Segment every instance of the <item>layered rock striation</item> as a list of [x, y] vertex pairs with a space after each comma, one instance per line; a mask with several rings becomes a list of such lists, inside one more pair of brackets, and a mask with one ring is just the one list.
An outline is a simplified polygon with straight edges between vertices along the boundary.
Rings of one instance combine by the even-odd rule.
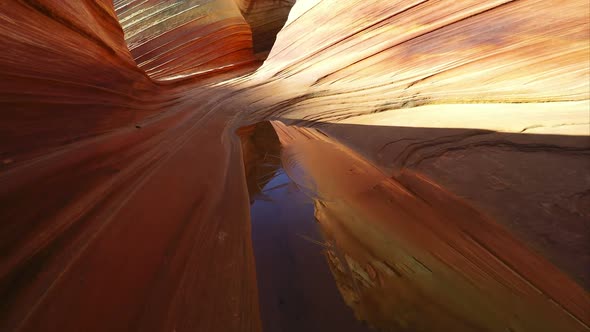
[[3, 50], [0, 60], [0, 84], [2, 119], [0, 126], [0, 156], [6, 165], [46, 148], [61, 146], [77, 140], [102, 133], [126, 125], [158, 111], [150, 102], [157, 87], [135, 64], [128, 50], [119, 24], [109, 1], [84, 1], [68, 2], [31, 0], [3, 3], [1, 9], [0, 46]]
[[[588, 217], [588, 156], [590, 152], [589, 83], [588, 4], [581, 2], [511, 1], [472, 2], [420, 1], [407, 2], [353, 1], [337, 5], [331, 1], [301, 1], [295, 5], [268, 58], [251, 80], [262, 85], [250, 90], [254, 96], [265, 90], [272, 91], [261, 98], [253, 98], [249, 108], [253, 120], [271, 118], [304, 127], [315, 127], [365, 156], [395, 178], [405, 170], [418, 171], [479, 207], [524, 238], [534, 247], [587, 286], [590, 279], [584, 267], [590, 263], [587, 229], [585, 221]], [[311, 34], [304, 29], [311, 25], [318, 26]]]
[[130, 51], [138, 65], [142, 69], [152, 78], [158, 80], [168, 80], [182, 78], [212, 72], [226, 71], [253, 62], [252, 45], [252, 34], [250, 29], [233, 0], [206, 1], [202, 0], [178, 1], [159, 1], [119, 0], [114, 3], [117, 15], [125, 33], [125, 37]]
[[[391, 302], [373, 297], [376, 285], [402, 297], [414, 310], [429, 299], [451, 299], [425, 308], [443, 324], [466, 331], [491, 326], [519, 331], [535, 328], [587, 331], [590, 320], [588, 224], [590, 129], [589, 4], [585, 1], [400, 1], [368, 0], [232, 1], [105, 1], [14, 0], [0, 5], [0, 328], [7, 331], [257, 331], [261, 329], [245, 174], [253, 170], [241, 160], [244, 151], [255, 147], [241, 144], [235, 130], [270, 119], [285, 149], [301, 134], [304, 140], [329, 140], [338, 151], [302, 151], [307, 180], [320, 180], [319, 194], [334, 196], [315, 210], [322, 227], [344, 242], [355, 274], [366, 280], [366, 296], [376, 307], [391, 309]], [[379, 319], [378, 326], [420, 321], [421, 316], [380, 316], [355, 301], [349, 284], [338, 275], [341, 256], [328, 258], [343, 295], [361, 317]], [[504, 325], [481, 314], [490, 308], [479, 285], [486, 285], [500, 320], [512, 320], [501, 311], [519, 299], [522, 317]], [[471, 307], [464, 312], [449, 293], [440, 298], [435, 281], [463, 290]], [[268, 49], [276, 31], [283, 26], [264, 64], [254, 73], [256, 53]], [[410, 255], [400, 256], [385, 244], [395, 240]], [[397, 264], [403, 267], [402, 279], [392, 279]], [[341, 234], [341, 224], [357, 231]], [[547, 325], [533, 318], [542, 312]]]

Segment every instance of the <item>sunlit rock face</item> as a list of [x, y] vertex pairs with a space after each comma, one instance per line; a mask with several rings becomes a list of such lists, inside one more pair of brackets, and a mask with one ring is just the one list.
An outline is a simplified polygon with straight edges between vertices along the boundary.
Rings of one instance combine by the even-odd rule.
[[[587, 69], [588, 35], [587, 4], [581, 1], [561, 2], [527, 0], [527, 1], [446, 2], [404, 1], [310, 1], [297, 1], [271, 53], [259, 73], [261, 77], [281, 79], [299, 87], [293, 91], [313, 94], [313, 98], [289, 108], [293, 118], [317, 121], [327, 121], [349, 116], [425, 104], [488, 103], [570, 101], [588, 99]], [[329, 104], [335, 97], [348, 101], [335, 107], [307, 107], [310, 103]], [[306, 114], [305, 109], [314, 110], [313, 114]], [[559, 14], [554, 10], [557, 5], [561, 8]], [[363, 99], [368, 93], [373, 97]]]
[[273, 91], [249, 105], [253, 119], [272, 117], [291, 124], [316, 127], [358, 151], [395, 178], [405, 170], [419, 171], [493, 216], [588, 287], [590, 278], [584, 266], [590, 265], [590, 243], [586, 221], [590, 216], [588, 208], [588, 156], [590, 152], [589, 95], [589, 4], [582, 1], [485, 1], [438, 2], [412, 1], [297, 1], [269, 56], [252, 80], [266, 86], [250, 92]]
[[138, 0], [118, 0], [114, 2], [117, 15], [125, 33], [125, 38], [132, 54], [139, 67], [154, 79], [163, 80], [178, 78], [229, 69], [253, 61], [252, 48], [252, 35], [250, 29], [233, 0], [218, 0], [214, 1], [196, 0], [163, 1], [159, 0], [142, 1]]
[[0, 47], [3, 51], [0, 57], [0, 107], [2, 111], [0, 126], [0, 158], [7, 164], [18, 161], [45, 148], [58, 146], [120, 127], [154, 113], [155, 109], [148, 101], [156, 88], [144, 73], [138, 69], [128, 51], [111, 3], [104, 1], [22, 1], [4, 2], [0, 9]]
[[291, 7], [295, 4], [296, 0], [235, 0], [249, 25], [252, 28], [254, 52], [257, 53], [270, 51], [275, 41], [276, 35], [282, 28], [286, 21], [290, 11]]

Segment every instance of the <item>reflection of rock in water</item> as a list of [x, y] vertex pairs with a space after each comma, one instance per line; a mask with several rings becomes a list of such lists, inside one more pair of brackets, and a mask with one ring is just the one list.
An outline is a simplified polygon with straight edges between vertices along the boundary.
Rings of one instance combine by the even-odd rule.
[[587, 331], [587, 309], [590, 303], [587, 293], [551, 264], [533, 252], [496, 223], [419, 174], [402, 172], [395, 180], [380, 172], [353, 152], [312, 129], [289, 127], [273, 122], [283, 146], [283, 158], [291, 161], [284, 166], [295, 165], [304, 169], [296, 171], [312, 180], [316, 189], [315, 214], [328, 241], [334, 248], [328, 255], [329, 264], [341, 294], [358, 318], [384, 330], [436, 331]]
[[355, 320], [352, 310], [342, 300], [326, 262], [324, 251], [325, 245], [315, 219], [313, 202], [286, 174], [281, 165], [279, 141], [271, 125], [267, 122], [243, 128], [237, 131], [242, 140], [245, 167], [251, 203], [252, 236], [256, 265], [259, 301], [261, 310], [261, 319], [265, 331], [324, 331], [361, 332], [368, 331], [368, 327]]
[[[419, 290], [414, 280], [415, 276], [401, 272], [399, 268], [383, 260], [384, 258], [371, 255], [368, 248], [364, 248], [360, 242], [356, 243], [353, 236], [343, 241], [341, 233], [335, 242], [340, 243], [345, 242], [353, 247], [342, 248], [338, 246], [327, 253], [328, 261], [339, 290], [347, 305], [354, 309], [356, 319], [368, 322], [371, 326], [384, 331], [435, 331], [437, 326], [444, 327], [443, 331], [481, 331], [486, 329], [476, 327], [469, 323], [468, 319], [453, 314], [443, 305], [439, 305], [431, 298]], [[316, 204], [318, 214], [329, 213], [320, 204]], [[325, 219], [319, 222], [324, 226]]]
[[280, 144], [277, 136], [273, 128], [269, 122], [262, 122], [237, 129], [237, 134], [240, 136], [243, 154], [243, 159], [246, 175], [247, 184], [251, 204], [253, 201], [254, 197], [260, 193], [262, 189], [275, 175], [276, 170], [280, 167]]

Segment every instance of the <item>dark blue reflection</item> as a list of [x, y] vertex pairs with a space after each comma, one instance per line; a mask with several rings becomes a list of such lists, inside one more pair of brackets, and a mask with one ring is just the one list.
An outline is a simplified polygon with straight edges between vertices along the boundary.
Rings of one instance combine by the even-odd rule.
[[305, 195], [278, 165], [278, 169], [270, 173], [271, 179], [262, 177], [263, 184], [259, 192], [254, 194], [251, 210], [253, 243], [256, 262], [261, 312], [264, 330], [268, 332], [283, 331], [367, 331], [368, 328], [356, 320], [351, 309], [346, 306], [336, 286], [324, 254], [324, 240], [315, 220], [313, 201]]

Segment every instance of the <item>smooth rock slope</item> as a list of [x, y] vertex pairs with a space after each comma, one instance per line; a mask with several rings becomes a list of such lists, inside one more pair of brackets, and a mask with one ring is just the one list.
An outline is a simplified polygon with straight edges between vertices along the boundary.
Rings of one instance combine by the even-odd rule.
[[[344, 300], [373, 326], [429, 331], [433, 325], [459, 331], [499, 330], [524, 331], [542, 330], [589, 331], [590, 197], [590, 6], [587, 1], [460, 1], [318, 0], [106, 1], [13, 0], [0, 3], [0, 331], [261, 331], [261, 323], [249, 218], [247, 150], [236, 134], [239, 128], [271, 119], [290, 166], [303, 168], [302, 186], [314, 184], [318, 224], [348, 257], [326, 254]], [[257, 59], [273, 46], [260, 69]], [[462, 292], [458, 298], [446, 289]]]

